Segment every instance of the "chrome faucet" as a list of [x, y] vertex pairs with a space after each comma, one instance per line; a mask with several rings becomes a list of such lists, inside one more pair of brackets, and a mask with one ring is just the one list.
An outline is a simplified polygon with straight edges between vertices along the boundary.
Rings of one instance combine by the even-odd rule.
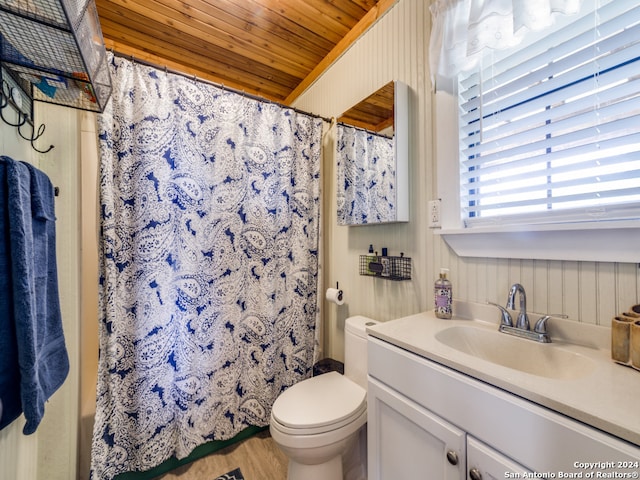
[[515, 310], [515, 300], [516, 294], [519, 294], [519, 301], [520, 311], [517, 318], [516, 327], [525, 330], [530, 330], [530, 326], [528, 316], [526, 310], [526, 295], [523, 285], [516, 283], [511, 286], [508, 296], [506, 308], [511, 310]]
[[[506, 308], [493, 302], [487, 301], [487, 303], [500, 309], [501, 313], [501, 321], [499, 331], [505, 333], [512, 335], [537, 341], [543, 343], [550, 343], [551, 341], [546, 328], [546, 324], [550, 317], [554, 317], [567, 318], [567, 315], [562, 314], [546, 315], [542, 317], [537, 321], [533, 330], [530, 330], [530, 325], [526, 308], [526, 295], [524, 287], [520, 283], [515, 283], [510, 288], [507, 301]], [[509, 310], [515, 310], [515, 301], [516, 295], [519, 295], [519, 307], [520, 309], [515, 326]]]

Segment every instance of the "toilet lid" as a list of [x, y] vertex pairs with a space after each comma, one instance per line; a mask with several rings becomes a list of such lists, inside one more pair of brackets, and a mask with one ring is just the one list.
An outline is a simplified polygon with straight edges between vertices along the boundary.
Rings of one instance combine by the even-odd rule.
[[315, 428], [335, 424], [356, 416], [366, 409], [366, 390], [337, 372], [329, 372], [303, 381], [290, 387], [277, 398], [272, 409], [272, 415], [277, 422], [289, 428], [302, 429]]

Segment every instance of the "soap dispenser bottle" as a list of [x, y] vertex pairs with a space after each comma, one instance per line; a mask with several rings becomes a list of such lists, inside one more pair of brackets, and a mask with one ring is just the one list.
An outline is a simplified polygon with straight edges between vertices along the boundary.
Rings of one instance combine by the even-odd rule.
[[435, 303], [435, 313], [438, 318], [447, 319], [452, 318], [452, 284], [447, 278], [448, 268], [441, 268], [440, 271], [439, 277], [434, 285]]
[[376, 263], [377, 262], [377, 258], [374, 254], [374, 249], [373, 244], [370, 244], [369, 247], [368, 251], [368, 255], [366, 257], [366, 270], [368, 274], [374, 275], [375, 273], [370, 267], [371, 262], [372, 263]]

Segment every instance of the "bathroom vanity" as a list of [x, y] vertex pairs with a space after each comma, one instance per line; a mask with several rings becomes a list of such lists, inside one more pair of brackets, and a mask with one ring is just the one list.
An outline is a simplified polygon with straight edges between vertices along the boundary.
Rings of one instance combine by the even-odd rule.
[[537, 478], [637, 478], [640, 471], [640, 413], [637, 406], [640, 395], [640, 373], [613, 363], [609, 358], [607, 329], [552, 319], [550, 326], [552, 344], [542, 344], [497, 333], [497, 323], [482, 318], [498, 320], [496, 311], [482, 306], [456, 304], [458, 315], [452, 320], [442, 320], [427, 312], [369, 327], [368, 438], [368, 479], [373, 480], [396, 478], [460, 479]]

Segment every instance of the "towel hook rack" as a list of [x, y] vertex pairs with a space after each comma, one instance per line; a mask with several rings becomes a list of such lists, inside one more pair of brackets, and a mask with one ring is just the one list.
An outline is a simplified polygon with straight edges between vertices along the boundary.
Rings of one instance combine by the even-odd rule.
[[26, 136], [22, 133], [21, 126], [18, 127], [18, 132], [22, 138], [30, 142], [32, 148], [36, 151], [40, 153], [47, 153], [54, 148], [54, 145], [50, 145], [46, 150], [41, 150], [35, 146], [34, 142], [43, 135], [46, 128], [45, 124], [41, 124], [38, 129], [36, 134], [35, 126], [30, 126], [32, 127], [31, 136]]
[[[47, 153], [55, 147], [51, 144], [47, 149], [43, 150], [36, 147], [35, 143], [44, 133], [46, 126], [42, 123], [36, 131], [35, 125], [31, 122], [26, 114], [22, 112], [14, 100], [14, 95], [19, 92], [13, 87], [3, 78], [0, 93], [0, 118], [8, 125], [17, 128], [20, 136], [25, 140], [30, 142], [32, 148], [39, 153]], [[5, 117], [4, 109], [9, 106], [13, 107], [18, 117], [17, 123], [10, 121]], [[22, 129], [25, 124], [31, 125], [31, 134], [24, 135]]]

